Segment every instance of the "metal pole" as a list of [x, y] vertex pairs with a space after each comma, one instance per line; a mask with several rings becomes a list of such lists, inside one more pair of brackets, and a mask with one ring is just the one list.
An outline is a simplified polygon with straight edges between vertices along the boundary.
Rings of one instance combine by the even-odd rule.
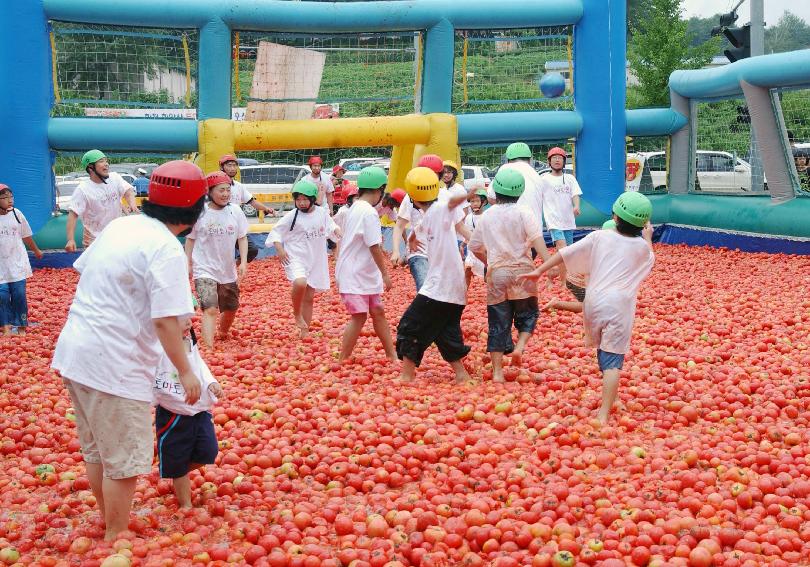
[[[750, 26], [751, 56], [754, 57], [764, 54], [764, 0], [751, 0], [750, 15]], [[764, 190], [764, 179], [763, 166], [761, 156], [753, 127], [751, 129], [751, 146], [750, 150], [751, 164], [751, 185], [752, 191], [760, 191]]]

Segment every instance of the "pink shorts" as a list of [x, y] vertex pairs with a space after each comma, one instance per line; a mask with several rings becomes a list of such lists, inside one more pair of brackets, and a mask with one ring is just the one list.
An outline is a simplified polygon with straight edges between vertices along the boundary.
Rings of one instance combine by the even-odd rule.
[[373, 309], [383, 307], [381, 294], [345, 294], [341, 293], [341, 298], [349, 314], [353, 315], [355, 314], [368, 313]]

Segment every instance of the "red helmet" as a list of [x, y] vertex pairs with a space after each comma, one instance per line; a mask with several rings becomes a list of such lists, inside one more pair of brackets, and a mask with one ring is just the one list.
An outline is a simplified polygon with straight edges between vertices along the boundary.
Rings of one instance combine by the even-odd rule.
[[418, 162], [416, 167], [426, 167], [432, 170], [437, 174], [441, 174], [444, 166], [443, 161], [440, 156], [433, 154], [426, 154], [421, 157]]
[[553, 156], [557, 155], [560, 156], [564, 158], [564, 161], [567, 157], [567, 155], [565, 150], [559, 147], [553, 147], [548, 151], [547, 158], [549, 161]]
[[347, 199], [352, 196], [355, 196], [359, 194], [359, 189], [356, 183], [350, 181], [346, 181], [343, 185], [343, 189], [345, 196]]
[[210, 189], [219, 184], [226, 184], [230, 185], [232, 182], [231, 178], [228, 175], [221, 171], [217, 171], [212, 173], [211, 173], [206, 177], [206, 181], [208, 189]]
[[390, 193], [390, 197], [395, 200], [400, 205], [404, 199], [406, 195], [406, 191], [400, 188], [396, 188]]
[[150, 179], [148, 194], [149, 202], [158, 205], [183, 208], [192, 207], [207, 191], [206, 179], [202, 170], [191, 162], [176, 160], [162, 164], [154, 170]]
[[343, 167], [339, 165], [335, 165], [332, 169], [332, 173], [333, 175], [337, 173], [339, 171], [343, 171], [343, 172], [347, 171]]
[[231, 161], [236, 162], [238, 163], [237, 159], [234, 155], [228, 154], [224, 155], [219, 158], [219, 166], [221, 167], [226, 163]]
[[319, 156], [311, 156], [308, 161], [308, 165], [312, 166], [316, 164], [321, 165], [323, 164], [322, 158]]
[[2, 183], [0, 183], [0, 193], [7, 191], [11, 192], [11, 188], [7, 185]]

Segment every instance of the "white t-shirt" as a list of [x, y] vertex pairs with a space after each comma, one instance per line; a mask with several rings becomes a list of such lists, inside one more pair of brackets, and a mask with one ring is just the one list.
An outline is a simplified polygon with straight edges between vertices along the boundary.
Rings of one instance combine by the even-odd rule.
[[[473, 272], [473, 274], [479, 277], [484, 277], [484, 263], [476, 257], [472, 251], [468, 246], [464, 262], [464, 265], [471, 268]], [[471, 234], [474, 234], [474, 232], [481, 220], [483, 213], [477, 215], [472, 212], [465, 217], [464, 222]]]
[[242, 183], [232, 179], [231, 193], [229, 202], [234, 205], [241, 207], [241, 205], [249, 202], [254, 198], [251, 192]]
[[26, 249], [22, 239], [33, 235], [29, 224], [22, 212], [16, 208], [4, 215], [0, 215], [0, 284], [15, 282], [29, 278], [32, 274], [30, 263]]
[[588, 285], [583, 308], [586, 346], [597, 347], [606, 352], [623, 354], [628, 351], [633, 327], [637, 294], [642, 282], [650, 272], [654, 263], [654, 254], [648, 243], [641, 237], [628, 237], [611, 230], [600, 230], [593, 232], [575, 244], [559, 250], [568, 269], [588, 276]]
[[345, 229], [341, 241], [341, 247], [335, 270], [335, 276], [341, 294], [381, 294], [384, 289], [382, 275], [374, 260], [369, 247], [382, 244], [381, 224], [376, 210], [367, 201], [357, 199], [349, 210], [345, 222]]
[[[406, 195], [397, 211], [397, 216], [407, 221], [410, 225], [411, 230], [414, 231], [421, 221], [423, 214], [421, 210], [413, 206], [410, 196]], [[417, 231], [416, 238], [416, 242], [417, 246], [415, 251], [411, 252], [409, 247], [408, 257], [427, 256], [425, 243], [421, 241]], [[445, 187], [441, 187], [437, 201], [447, 201], [452, 196], [457, 193], [449, 190]], [[455, 225], [464, 219], [464, 213], [462, 205], [453, 210], [455, 221], [453, 227], [454, 237], [455, 235]]]
[[542, 229], [543, 225], [543, 217], [544, 195], [548, 188], [542, 178], [530, 164], [526, 162], [519, 161], [502, 165], [500, 169], [512, 169], [517, 171], [523, 175], [525, 182], [525, 188], [523, 193], [518, 200], [518, 204], [525, 206], [530, 210]]
[[543, 236], [540, 226], [531, 211], [527, 208], [516, 204], [497, 204], [490, 207], [479, 217], [469, 245], [470, 250], [486, 254], [488, 267], [492, 269], [500, 267], [511, 267], [532, 262], [530, 250], [531, 242]]
[[546, 172], [542, 177], [548, 187], [544, 194], [543, 210], [546, 223], [549, 229], [564, 230], [572, 230], [576, 228], [576, 222], [573, 207], [572, 197], [582, 195], [582, 191], [575, 177], [566, 173], [560, 176], [556, 176]]
[[466, 305], [466, 286], [463, 264], [456, 238], [455, 226], [461, 206], [450, 209], [448, 199], [439, 199], [431, 205], [425, 213], [415, 230], [420, 241], [424, 242], [429, 262], [428, 272], [419, 294], [438, 301], [461, 305]]
[[121, 216], [122, 209], [121, 200], [126, 193], [134, 188], [129, 184], [116, 172], [110, 172], [106, 183], [95, 183], [88, 178], [82, 180], [72, 194], [69, 209], [78, 215], [84, 226], [91, 234], [97, 237], [106, 226], [113, 220]]
[[163, 350], [156, 334], [153, 319], [175, 316], [190, 317], [194, 314], [186, 255], [178, 240], [161, 222], [144, 215], [133, 215], [113, 221], [74, 264], [74, 268], [81, 274], [65, 325], [57, 341], [52, 365], [63, 377], [97, 390], [128, 399], [150, 402], [157, 363]]
[[231, 283], [237, 281], [237, 274], [234, 250], [238, 239], [246, 236], [248, 228], [248, 222], [240, 207], [229, 205], [220, 210], [215, 210], [209, 202], [187, 238], [195, 240], [192, 255], [192, 271], [194, 279], [203, 278], [213, 279], [221, 284]]
[[[334, 221], [341, 230], [344, 230], [346, 217], [350, 208], [348, 205], [342, 205], [335, 214], [333, 218]], [[379, 210], [378, 213], [379, 216]]]
[[[290, 261], [284, 269], [290, 282], [303, 276], [307, 281], [307, 285], [319, 291], [329, 290], [330, 284], [327, 249], [327, 237], [337, 241], [336, 231], [337, 226], [323, 207], [312, 207], [308, 213], [301, 212], [296, 209], [286, 213], [274, 227], [266, 239], [266, 247], [281, 241]], [[293, 220], [295, 224], [291, 231]]]
[[310, 172], [301, 179], [307, 181], [314, 183], [318, 188], [318, 195], [316, 201], [316, 203], [320, 206], [328, 207], [328, 204], [325, 199], [327, 193], [333, 193], [335, 189], [330, 176], [321, 171], [321, 172], [318, 176], [314, 176]]
[[160, 357], [155, 374], [153, 388], [153, 405], [158, 405], [175, 414], [192, 416], [204, 411], [209, 411], [218, 400], [209, 390], [209, 386], [217, 382], [201, 357], [197, 345], [192, 344], [190, 338], [185, 338], [187, 353], [191, 369], [200, 382], [201, 390], [200, 398], [192, 406], [185, 402], [186, 393], [179, 379], [179, 374], [164, 351]]

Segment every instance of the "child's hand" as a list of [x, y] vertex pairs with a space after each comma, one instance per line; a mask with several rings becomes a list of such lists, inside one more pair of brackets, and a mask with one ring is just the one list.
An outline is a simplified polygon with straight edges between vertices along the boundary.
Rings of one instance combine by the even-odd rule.
[[192, 405], [198, 401], [200, 397], [201, 391], [200, 381], [193, 371], [189, 371], [180, 375], [179, 379], [183, 387], [186, 394], [185, 402]]
[[384, 289], [385, 291], [389, 291], [392, 287], [392, 281], [390, 277], [386, 272], [383, 276]]
[[397, 267], [401, 264], [400, 253], [399, 255], [399, 250], [394, 250], [391, 256], [391, 260], [393, 267]]
[[289, 261], [288, 255], [287, 255], [286, 251], [282, 249], [278, 249], [277, 251], [277, 255], [282, 265], [287, 265]]
[[649, 242], [652, 242], [653, 230], [652, 224], [648, 221], [645, 225], [642, 230], [642, 234], [643, 238]]
[[217, 381], [209, 385], [208, 389], [211, 394], [217, 398], [221, 398], [223, 394], [223, 390], [221, 386]]
[[237, 284], [240, 284], [241, 282], [247, 274], [247, 263], [241, 263], [238, 267], [238, 277]]
[[43, 253], [40, 249], [36, 249], [34, 252], [34, 254], [37, 259], [41, 259], [43, 257]]
[[534, 280], [538, 280], [542, 274], [540, 268], [535, 269], [530, 272], [516, 276], [518, 280], [529, 279]]

